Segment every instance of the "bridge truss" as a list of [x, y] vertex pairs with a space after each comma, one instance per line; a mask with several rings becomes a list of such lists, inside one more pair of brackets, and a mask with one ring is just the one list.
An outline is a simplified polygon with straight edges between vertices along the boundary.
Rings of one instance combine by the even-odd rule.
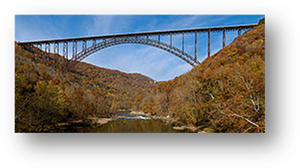
[[[121, 44], [141, 44], [150, 46], [158, 48], [168, 52], [178, 57], [186, 62], [192, 66], [196, 66], [200, 63], [197, 58], [197, 48], [198, 34], [207, 34], [207, 55], [209, 58], [211, 49], [210, 47], [211, 39], [211, 33], [219, 32], [223, 32], [222, 41], [222, 46], [225, 47], [226, 45], [226, 32], [233, 31], [237, 31], [237, 36], [241, 36], [243, 32], [257, 25], [253, 24], [251, 25], [244, 25], [234, 26], [218, 27], [202, 28], [188, 29], [172, 30], [160, 31], [144, 32], [132, 33], [118, 34], [95, 36], [84, 37], [70, 38], [47, 40], [29, 41], [25, 42], [19, 42], [19, 44], [24, 45], [28, 44], [35, 46], [48, 53], [50, 53], [51, 48], [54, 54], [60, 54], [60, 48], [62, 48], [62, 56], [68, 59], [74, 60], [75, 62], [80, 61], [94, 53], [109, 47]], [[194, 51], [193, 56], [185, 51], [185, 36], [188, 34], [194, 34]], [[173, 36], [182, 36], [181, 44], [181, 49], [173, 45]], [[166, 35], [169, 39], [169, 41], [162, 41], [161, 37]], [[69, 55], [69, 50], [70, 46], [72, 48], [71, 52], [71, 58]], [[81, 44], [82, 46], [77, 45]]]

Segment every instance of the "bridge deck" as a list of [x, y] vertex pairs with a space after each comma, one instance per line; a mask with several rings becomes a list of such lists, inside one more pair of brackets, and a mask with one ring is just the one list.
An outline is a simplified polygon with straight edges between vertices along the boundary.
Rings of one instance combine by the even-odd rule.
[[252, 24], [248, 25], [242, 25], [232, 26], [214, 27], [202, 28], [182, 29], [173, 30], [157, 31], [141, 32], [135, 33], [131, 33], [115, 34], [107, 35], [91, 36], [85, 37], [67, 38], [55, 39], [43, 40], [31, 41], [21, 42], [18, 43], [22, 44], [35, 44], [44, 43], [63, 42], [74, 41], [87, 40], [100, 39], [117, 37], [132, 36], [139, 36], [156, 35], [161, 34], [159, 35], [170, 34], [190, 33], [197, 32], [205, 32], [210, 30], [211, 32], [215, 31], [230, 30], [234, 30], [243, 29], [252, 28], [257, 25], [255, 24]]

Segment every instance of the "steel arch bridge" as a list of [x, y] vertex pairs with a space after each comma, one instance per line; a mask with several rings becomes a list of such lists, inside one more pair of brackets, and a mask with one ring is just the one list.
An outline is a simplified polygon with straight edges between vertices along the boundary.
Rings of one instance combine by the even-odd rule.
[[194, 60], [194, 58], [185, 52], [175, 47], [163, 42], [159, 42], [159, 41], [147, 38], [139, 37], [122, 37], [118, 38], [114, 38], [107, 41], [103, 41], [84, 50], [75, 55], [75, 56], [74, 60], [79, 61], [80, 61], [92, 54], [100, 50], [113, 46], [121, 44], [131, 44], [129, 43], [141, 44], [155, 47], [161, 49], [170, 53], [180, 58], [186, 62], [193, 66], [200, 63], [198, 60]]
[[[19, 42], [19, 44], [24, 45], [33, 45], [43, 50], [43, 47], [46, 53], [50, 53], [51, 47], [52, 46], [53, 51], [52, 53], [56, 54], [60, 54], [60, 49], [62, 46], [62, 55], [64, 58], [74, 60], [74, 62], [78, 62], [82, 60], [96, 52], [112, 46], [123, 44], [140, 44], [155, 47], [168, 52], [178, 57], [187, 63], [194, 67], [200, 63], [197, 58], [197, 46], [198, 34], [207, 34], [207, 56], [210, 57], [210, 48], [211, 38], [210, 40], [211, 33], [218, 32], [223, 32], [222, 39], [224, 48], [226, 45], [226, 32], [231, 31], [237, 31], [237, 36], [241, 36], [243, 31], [253, 28], [255, 24], [250, 25], [241, 25], [235, 26], [217, 27], [201, 28], [191, 29], [169, 30], [161, 31], [145, 32], [131, 33], [119, 34], [96, 36], [74, 38], [70, 38], [47, 40], [43, 40], [23, 42]], [[185, 35], [194, 33], [194, 55], [188, 54], [185, 50]], [[178, 36], [182, 36], [181, 44], [182, 43], [181, 49], [173, 45], [173, 36]], [[161, 40], [161, 36], [169, 36], [169, 41], [165, 42]], [[82, 44], [81, 51], [77, 52], [79, 48], [78, 44]], [[69, 57], [69, 47], [73, 48], [70, 53], [71, 53], [71, 57]], [[89, 48], [87, 44], [87, 43], [90, 43]], [[153, 39], [154, 36], [157, 39]]]

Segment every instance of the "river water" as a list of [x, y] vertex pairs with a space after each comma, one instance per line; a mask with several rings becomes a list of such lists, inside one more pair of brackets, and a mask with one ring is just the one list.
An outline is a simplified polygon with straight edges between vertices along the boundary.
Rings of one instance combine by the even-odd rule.
[[133, 115], [125, 113], [120, 113], [117, 120], [111, 121], [103, 125], [99, 126], [74, 126], [70, 127], [63, 132], [73, 132], [94, 133], [179, 133], [190, 132], [187, 130], [174, 130], [172, 124], [168, 123], [165, 122], [161, 120], [153, 119], [149, 117], [137, 115]]

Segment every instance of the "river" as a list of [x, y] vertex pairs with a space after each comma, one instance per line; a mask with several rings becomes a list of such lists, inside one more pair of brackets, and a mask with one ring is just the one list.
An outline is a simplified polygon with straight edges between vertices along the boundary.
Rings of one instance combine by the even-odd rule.
[[93, 133], [181, 133], [190, 132], [187, 130], [175, 130], [173, 129], [173, 125], [171, 123], [167, 123], [161, 120], [156, 119], [152, 119], [152, 118], [140, 115], [135, 115], [124, 113], [119, 113], [117, 119], [109, 122], [105, 124], [98, 126], [73, 126], [71, 125], [64, 128], [62, 132], [72, 132]]

